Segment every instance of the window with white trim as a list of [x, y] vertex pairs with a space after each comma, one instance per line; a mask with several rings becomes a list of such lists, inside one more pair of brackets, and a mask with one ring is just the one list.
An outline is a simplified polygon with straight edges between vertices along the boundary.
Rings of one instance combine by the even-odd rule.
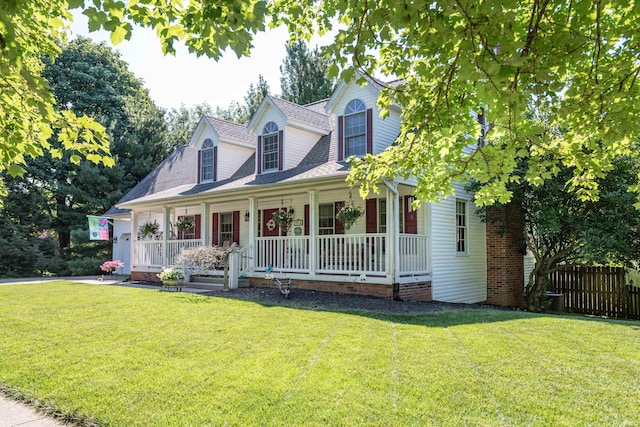
[[226, 241], [226, 243], [231, 244], [233, 240], [233, 216], [232, 212], [228, 212], [224, 213], [219, 213], [219, 241], [220, 245], [224, 245]]
[[387, 208], [386, 199], [382, 198], [378, 200], [378, 233], [386, 233], [387, 229]]
[[361, 100], [355, 99], [350, 102], [345, 109], [344, 114], [344, 157], [355, 156], [364, 156], [367, 150], [366, 137], [366, 106]]
[[459, 254], [466, 254], [468, 248], [467, 215], [467, 201], [456, 199], [456, 252]]
[[200, 165], [201, 169], [200, 180], [203, 181], [209, 181], [213, 180], [214, 176], [214, 147], [213, 143], [211, 139], [205, 139], [202, 145], [201, 150]]
[[262, 133], [262, 171], [278, 170], [279, 162], [278, 155], [279, 157], [279, 138], [277, 125], [273, 122], [269, 122], [265, 126]]
[[334, 234], [335, 226], [335, 209], [333, 203], [329, 204], [319, 204], [318, 219], [319, 223], [318, 232], [319, 235], [330, 235]]

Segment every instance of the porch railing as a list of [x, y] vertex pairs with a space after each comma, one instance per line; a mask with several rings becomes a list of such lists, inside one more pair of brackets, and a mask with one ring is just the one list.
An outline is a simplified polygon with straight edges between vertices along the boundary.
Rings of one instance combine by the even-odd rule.
[[369, 274], [378, 275], [386, 273], [385, 256], [386, 234], [361, 234], [359, 235], [329, 235], [317, 237], [317, 261], [318, 272], [332, 274]]
[[308, 253], [309, 243], [309, 238], [305, 236], [279, 236], [275, 237], [262, 237], [256, 239], [255, 262], [255, 270], [265, 270], [269, 265], [277, 272], [300, 272], [307, 273], [309, 269], [309, 257]]
[[[316, 236], [315, 272], [323, 274], [348, 274], [387, 275], [386, 253], [388, 242], [385, 234], [380, 233], [372, 234]], [[277, 236], [257, 238], [255, 246], [242, 248], [237, 253], [237, 274], [241, 275], [252, 267], [257, 271], [264, 271], [269, 265], [278, 272], [315, 273], [310, 271], [310, 240], [308, 236]], [[176, 266], [178, 256], [181, 251], [201, 246], [201, 240], [175, 240], [167, 241], [166, 258], [162, 258], [162, 241], [135, 241], [135, 265], [152, 267], [169, 266]], [[400, 234], [399, 239], [399, 274], [403, 276], [430, 273], [429, 255], [429, 235]], [[252, 250], [254, 259], [250, 259]]]
[[186, 239], [182, 240], [171, 240], [167, 241], [167, 245], [166, 258], [164, 261], [166, 266], [177, 266], [177, 260], [180, 252], [198, 247], [202, 245], [202, 241], [199, 239]]
[[176, 266], [178, 256], [182, 250], [192, 249], [201, 245], [201, 239], [192, 239], [188, 240], [173, 240], [167, 241], [166, 256], [163, 260], [162, 241], [155, 240], [144, 241], [135, 241], [135, 256], [134, 265], [151, 267], [172, 266]]
[[405, 234], [399, 235], [399, 269], [400, 275], [422, 274], [430, 272], [429, 257], [429, 237], [425, 235]]

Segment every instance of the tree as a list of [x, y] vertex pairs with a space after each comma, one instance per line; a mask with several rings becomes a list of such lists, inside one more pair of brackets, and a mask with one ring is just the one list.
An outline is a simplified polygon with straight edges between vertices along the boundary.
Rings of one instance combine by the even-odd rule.
[[[55, 100], [47, 82], [41, 75], [43, 68], [42, 57], [53, 57], [60, 52], [59, 43], [64, 40], [64, 20], [69, 21], [71, 16], [65, 0], [41, 1], [28, 2], [9, 1], [0, 3], [0, 91], [3, 95], [0, 99], [0, 171], [6, 171], [12, 176], [23, 175], [27, 159], [42, 156], [46, 150], [55, 158], [62, 157], [62, 149], [51, 147], [49, 139], [55, 130], [63, 150], [70, 153], [70, 160], [78, 164], [81, 155], [95, 163], [112, 166], [104, 128], [96, 122], [84, 116], [79, 117], [67, 109], [58, 110], [54, 108]], [[0, 195], [6, 194], [4, 182], [0, 180]]]
[[334, 81], [328, 77], [327, 70], [329, 66], [329, 61], [328, 57], [322, 55], [317, 47], [313, 50], [309, 50], [305, 42], [301, 40], [285, 44], [287, 55], [280, 67], [281, 75], [281, 90], [283, 99], [302, 105], [307, 104], [327, 98], [331, 95], [334, 87]]
[[188, 144], [196, 127], [203, 115], [212, 114], [211, 107], [206, 103], [193, 106], [188, 108], [183, 105], [178, 109], [171, 109], [165, 113], [165, 121], [167, 125], [166, 145], [172, 148], [184, 146]]
[[241, 105], [236, 101], [232, 102], [227, 109], [217, 108], [215, 114], [219, 118], [241, 124], [248, 122], [255, 113], [264, 99], [269, 93], [269, 86], [263, 76], [259, 74], [259, 78], [257, 84], [251, 84], [244, 98], [245, 105]]
[[[561, 268], [562, 264], [571, 263], [630, 265], [640, 260], [640, 217], [633, 205], [637, 195], [626, 190], [634, 182], [640, 169], [639, 164], [628, 157], [620, 157], [614, 160], [614, 169], [605, 177], [598, 179], [600, 195], [597, 201], [583, 200], [577, 194], [566, 191], [565, 184], [574, 172], [569, 168], [564, 168], [552, 179], [548, 179], [541, 185], [532, 185], [523, 180], [516, 180], [508, 185], [513, 195], [511, 203], [520, 208], [524, 227], [523, 238], [536, 261], [525, 287], [525, 303], [532, 311], [539, 308], [548, 285], [549, 274]], [[525, 162], [521, 161], [516, 172], [523, 175], [528, 172]]]
[[[3, 93], [11, 93], [0, 100], [1, 129], [11, 124], [11, 117], [24, 117], [24, 123], [2, 137], [0, 152], [8, 168], [20, 163], [22, 154], [39, 155], [59, 114], [47, 106], [53, 101], [39, 73], [39, 54], [56, 54], [55, 42], [63, 37], [61, 27], [71, 18], [66, 8], [82, 8], [92, 30], [103, 28], [111, 32], [114, 44], [130, 36], [133, 23], [156, 29], [165, 52], [173, 53], [173, 43], [181, 39], [191, 51], [217, 59], [228, 46], [239, 55], [248, 55], [252, 36], [264, 29], [267, 19], [273, 27], [284, 23], [297, 38], [308, 40], [314, 30], [324, 34], [338, 21], [341, 26], [327, 52], [332, 56], [328, 74], [347, 80], [356, 76], [354, 66], [367, 75], [376, 72], [403, 79], [403, 84], [383, 89], [378, 102], [385, 117], [392, 102], [402, 107], [403, 119], [398, 142], [381, 155], [353, 162], [352, 182], [366, 192], [382, 177], [413, 176], [417, 179], [416, 197], [421, 201], [438, 199], [453, 193], [452, 181], [473, 178], [483, 185], [477, 194], [478, 203], [504, 202], [512, 196], [507, 187], [518, 158], [527, 158], [528, 169], [523, 179], [538, 185], [568, 166], [572, 171], [566, 185], [583, 199], [598, 198], [597, 179], [611, 171], [616, 156], [640, 157], [630, 146], [640, 136], [639, 95], [640, 16], [629, 2], [575, 2], [470, 0], [463, 2], [448, 0], [373, 3], [308, 0], [194, 1], [183, 3], [156, 0], [124, 2], [71, 0], [2, 2], [0, 76], [12, 76], [3, 80]], [[528, 117], [541, 109], [549, 113], [533, 122]], [[478, 115], [490, 118], [485, 127], [478, 125]], [[38, 104], [44, 104], [44, 113], [37, 110]]]
[[[163, 143], [165, 129], [162, 112], [151, 101], [141, 81], [128, 71], [128, 67], [119, 54], [102, 43], [97, 45], [85, 38], [79, 38], [66, 45], [54, 62], [46, 60], [43, 75], [49, 82], [58, 105], [67, 107], [76, 114], [90, 117], [103, 125], [110, 136], [112, 153], [115, 159], [115, 167], [109, 168], [89, 163], [75, 164], [68, 153], [59, 158], [47, 155], [28, 163], [28, 173], [36, 184], [46, 186], [52, 195], [53, 227], [57, 233], [60, 249], [64, 251], [70, 247], [72, 230], [79, 227], [86, 228], [86, 214], [102, 214], [125, 193], [144, 177], [166, 156], [168, 149]], [[105, 243], [92, 242], [91, 246], [96, 250]], [[54, 139], [50, 140], [51, 147], [57, 147], [58, 142]], [[76, 245], [79, 253], [88, 253]]]

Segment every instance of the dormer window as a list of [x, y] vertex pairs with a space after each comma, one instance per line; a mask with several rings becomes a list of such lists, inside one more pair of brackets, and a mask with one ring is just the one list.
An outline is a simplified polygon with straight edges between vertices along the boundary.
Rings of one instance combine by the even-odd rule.
[[366, 108], [364, 104], [361, 100], [357, 99], [350, 102], [345, 109], [344, 118], [345, 123], [344, 142], [345, 157], [354, 156], [363, 156], [366, 152]]
[[341, 161], [351, 156], [361, 157], [368, 153], [372, 153], [372, 109], [367, 109], [363, 101], [359, 99], [354, 99], [347, 104], [343, 115], [338, 117], [338, 160]]
[[215, 155], [216, 147], [214, 147], [213, 141], [207, 138], [203, 141], [199, 155], [200, 162], [200, 168], [199, 172], [200, 178], [200, 182], [207, 181], [216, 181]]
[[259, 173], [280, 170], [282, 169], [282, 144], [283, 132], [279, 130], [277, 125], [273, 122], [268, 122], [263, 129], [262, 134], [258, 139], [258, 143]]

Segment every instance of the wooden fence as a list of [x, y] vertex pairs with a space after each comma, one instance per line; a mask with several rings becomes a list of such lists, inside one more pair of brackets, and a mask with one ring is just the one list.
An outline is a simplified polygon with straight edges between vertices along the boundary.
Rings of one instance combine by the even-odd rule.
[[564, 307], [567, 312], [579, 313], [591, 315], [605, 316], [617, 318], [640, 319], [640, 287], [629, 285], [625, 267], [616, 267], [568, 265], [550, 275], [550, 285], [556, 293], [562, 294], [564, 299]]

